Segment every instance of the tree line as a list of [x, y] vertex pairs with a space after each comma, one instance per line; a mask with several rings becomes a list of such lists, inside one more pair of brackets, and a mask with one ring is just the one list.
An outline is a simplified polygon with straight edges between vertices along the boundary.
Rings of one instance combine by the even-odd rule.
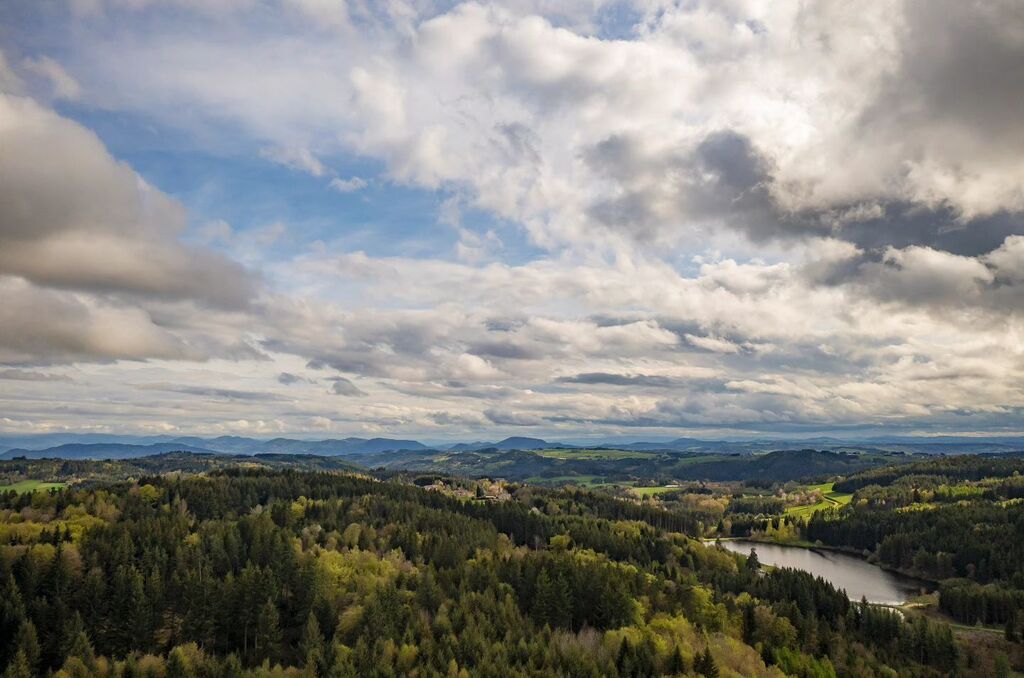
[[9, 676], [358, 676], [593, 676], [718, 675], [721, 670], [751, 676], [942, 675], [967, 668], [947, 626], [914, 621], [851, 601], [824, 581], [787, 569], [762, 573], [755, 563], [690, 539], [688, 516], [580, 490], [555, 491], [519, 486], [505, 503], [455, 499], [402, 482], [331, 473], [229, 469], [200, 476], [172, 475], [29, 495], [0, 495], [0, 520], [17, 527], [0, 546], [0, 664]]

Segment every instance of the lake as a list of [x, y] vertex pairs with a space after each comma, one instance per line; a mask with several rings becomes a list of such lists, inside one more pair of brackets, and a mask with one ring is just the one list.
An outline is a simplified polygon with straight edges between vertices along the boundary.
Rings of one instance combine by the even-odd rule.
[[840, 552], [739, 540], [723, 540], [718, 543], [727, 550], [746, 555], [754, 548], [761, 564], [799, 569], [821, 577], [837, 587], [845, 590], [851, 601], [860, 601], [863, 597], [872, 603], [898, 605], [919, 594], [923, 586], [927, 591], [931, 588], [928, 583], [914, 578], [887, 571], [858, 557]]

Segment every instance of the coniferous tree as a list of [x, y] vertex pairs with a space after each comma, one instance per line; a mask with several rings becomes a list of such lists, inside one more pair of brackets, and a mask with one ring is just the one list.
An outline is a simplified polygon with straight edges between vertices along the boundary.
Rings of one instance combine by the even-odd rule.
[[68, 658], [79, 660], [85, 667], [91, 671], [95, 666], [96, 661], [95, 652], [87, 633], [83, 630], [77, 634], [67, 654]]
[[743, 607], [742, 630], [742, 636], [745, 643], [749, 644], [753, 644], [753, 640], [757, 631], [757, 624], [755, 612], [755, 606], [752, 602]]
[[686, 662], [681, 652], [680, 646], [676, 645], [670, 657], [666, 668], [669, 674], [681, 674], [686, 672], [687, 670]]
[[695, 661], [694, 666], [694, 671], [706, 678], [718, 678], [719, 674], [719, 670], [711, 652], [708, 646], [698, 657]]
[[58, 651], [59, 656], [58, 660], [84, 650], [86, 646], [91, 647], [87, 635], [85, 645], [81, 644], [81, 638], [86, 632], [86, 628], [80, 613], [76, 612], [65, 624], [60, 633]]
[[694, 664], [693, 668], [694, 672], [698, 674], [703, 676], [706, 667], [704, 650], [696, 654], [694, 658]]
[[194, 672], [182, 648], [179, 646], [173, 649], [168, 656], [166, 667], [166, 678], [192, 678]]
[[277, 607], [269, 597], [260, 609], [257, 619], [255, 650], [258, 661], [268, 660], [272, 663], [277, 660], [280, 651], [282, 638], [280, 626], [280, 617]]
[[133, 652], [126, 656], [122, 665], [120, 678], [140, 678], [138, 668], [137, 654]]
[[534, 617], [538, 624], [548, 624], [554, 627], [567, 627], [572, 617], [571, 602], [566, 582], [559, 574], [550, 575], [547, 569], [543, 569], [538, 576], [534, 601]]
[[310, 611], [305, 625], [299, 648], [305, 666], [317, 675], [323, 671], [325, 662], [325, 640], [321, 632], [319, 623], [315, 614]]
[[706, 651], [705, 675], [709, 678], [718, 678], [720, 674], [717, 664], [709, 648]]
[[244, 675], [244, 670], [240, 661], [235, 653], [230, 653], [222, 664], [221, 671], [223, 678], [242, 678]]
[[38, 671], [41, 654], [41, 650], [35, 626], [31, 620], [25, 620], [19, 629], [15, 641], [16, 651], [24, 654], [29, 667], [32, 672]]
[[33, 672], [30, 667], [29, 662], [24, 652], [19, 649], [14, 656], [8, 665], [3, 675], [3, 678], [33, 678]]
[[632, 675], [634, 669], [636, 656], [635, 650], [629, 642], [628, 638], [624, 637], [620, 645], [616, 660], [616, 665], [618, 672], [621, 676], [628, 676]]
[[758, 572], [760, 568], [759, 560], [755, 549], [752, 547], [746, 561], [746, 569], [751, 572]]
[[346, 647], [343, 646], [335, 648], [334, 655], [334, 659], [328, 674], [330, 678], [357, 678], [359, 675], [354, 659], [354, 652]]
[[23, 622], [25, 617], [25, 609], [21, 593], [13, 574], [7, 577], [4, 587], [0, 590], [0, 631], [4, 637], [11, 638]]
[[431, 613], [434, 613], [443, 600], [443, 594], [437, 582], [433, 567], [428, 566], [423, 574], [417, 587], [416, 596], [416, 601], [419, 606]]

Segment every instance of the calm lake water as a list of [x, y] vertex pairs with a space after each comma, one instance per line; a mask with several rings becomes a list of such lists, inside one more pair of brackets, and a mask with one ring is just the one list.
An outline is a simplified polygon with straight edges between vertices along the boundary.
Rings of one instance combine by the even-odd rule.
[[897, 605], [920, 593], [922, 588], [929, 589], [927, 582], [886, 571], [858, 557], [834, 551], [805, 549], [800, 547], [761, 543], [742, 540], [722, 540], [719, 544], [727, 550], [746, 555], [754, 548], [761, 563], [774, 566], [796, 568], [823, 578], [839, 588], [844, 589], [851, 601], [859, 601], [863, 597], [873, 603]]

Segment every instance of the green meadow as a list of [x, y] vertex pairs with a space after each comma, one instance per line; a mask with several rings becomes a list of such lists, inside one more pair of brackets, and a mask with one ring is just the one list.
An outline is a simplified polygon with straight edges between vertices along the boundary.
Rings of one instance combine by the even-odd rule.
[[658, 456], [654, 453], [642, 451], [599, 449], [546, 449], [534, 451], [537, 455], [547, 458], [567, 460], [610, 460], [633, 459], [643, 459]]
[[45, 491], [64, 487], [67, 483], [57, 482], [46, 482], [38, 480], [24, 480], [16, 483], [5, 485], [0, 485], [0, 492], [14, 491], [19, 494], [38, 491]]
[[834, 483], [829, 482], [816, 485], [808, 486], [804, 488], [810, 491], [819, 490], [822, 494], [822, 500], [816, 503], [808, 505], [792, 507], [786, 510], [786, 515], [794, 516], [804, 518], [808, 518], [816, 511], [844, 506], [850, 502], [852, 497], [852, 493], [841, 493], [833, 491]]

